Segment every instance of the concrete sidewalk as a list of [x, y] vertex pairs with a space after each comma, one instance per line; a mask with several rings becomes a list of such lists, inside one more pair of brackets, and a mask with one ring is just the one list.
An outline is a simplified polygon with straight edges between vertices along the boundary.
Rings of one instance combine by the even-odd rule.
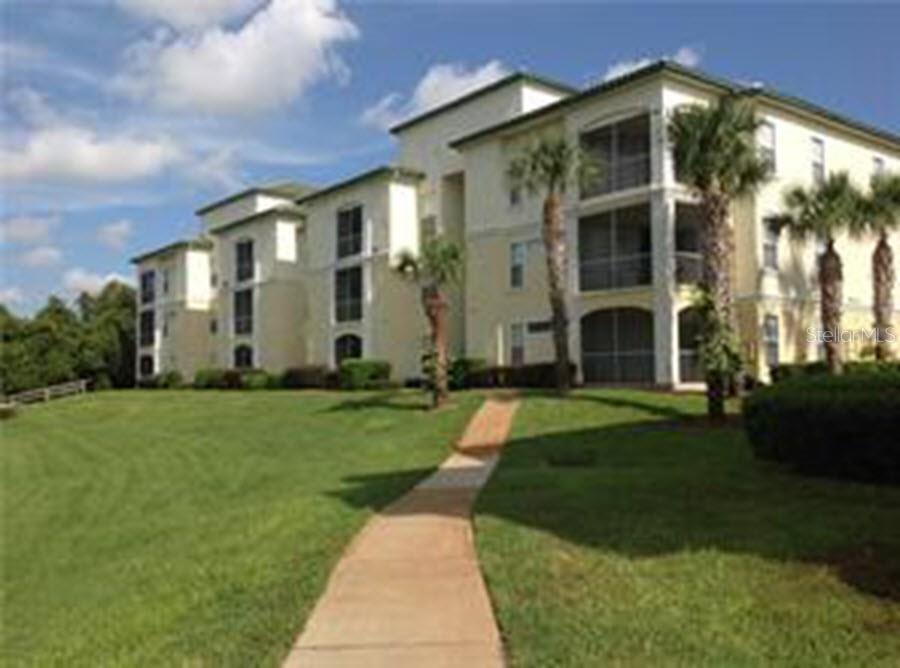
[[475, 552], [470, 514], [473, 502], [498, 462], [500, 446], [505, 442], [518, 404], [517, 400], [488, 399], [471, 420], [453, 455], [431, 476], [371, 519], [351, 544], [333, 572], [326, 589], [283, 665], [287, 667], [388, 667], [499, 667], [504, 665], [501, 642]]

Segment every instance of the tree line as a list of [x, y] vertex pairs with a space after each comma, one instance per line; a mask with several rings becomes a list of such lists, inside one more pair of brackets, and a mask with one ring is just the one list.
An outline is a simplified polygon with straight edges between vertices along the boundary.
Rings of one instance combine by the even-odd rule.
[[82, 293], [71, 306], [57, 296], [51, 296], [43, 307], [30, 317], [17, 317], [4, 305], [0, 304], [0, 393], [8, 394], [78, 379], [89, 379], [94, 389], [117, 387], [132, 387], [135, 382], [135, 331], [136, 297], [134, 288], [114, 280], [106, 284], [97, 295]]

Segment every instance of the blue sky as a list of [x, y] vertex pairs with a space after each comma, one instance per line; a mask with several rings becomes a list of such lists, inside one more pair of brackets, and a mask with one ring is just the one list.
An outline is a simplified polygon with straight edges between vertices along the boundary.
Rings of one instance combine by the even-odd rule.
[[0, 54], [4, 76], [0, 106], [0, 299], [22, 314], [36, 309], [52, 291], [69, 298], [79, 289], [94, 289], [110, 276], [132, 276], [128, 258], [136, 253], [200, 231], [194, 209], [247, 184], [292, 179], [322, 184], [392, 159], [393, 143], [383, 126], [514, 69], [525, 69], [584, 86], [649, 58], [674, 57], [712, 73], [745, 81], [758, 81], [900, 133], [900, 5], [615, 5], [597, 4], [344, 2], [331, 0], [0, 0]]

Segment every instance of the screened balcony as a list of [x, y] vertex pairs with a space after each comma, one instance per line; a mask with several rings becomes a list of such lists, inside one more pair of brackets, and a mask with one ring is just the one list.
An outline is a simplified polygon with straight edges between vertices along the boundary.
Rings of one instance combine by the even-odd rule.
[[580, 321], [582, 366], [585, 383], [652, 383], [654, 378], [655, 357], [653, 323], [653, 315], [650, 311], [636, 308], [614, 308], [594, 311], [584, 316]]
[[689, 284], [698, 283], [702, 277], [702, 221], [700, 207], [692, 204], [678, 203], [676, 207], [675, 236], [676, 278], [677, 284]]
[[649, 184], [651, 176], [651, 165], [650, 118], [647, 113], [583, 133], [580, 140], [585, 153], [591, 158], [597, 171], [582, 186], [580, 198], [584, 199], [639, 186]]
[[652, 256], [650, 226], [650, 207], [648, 203], [619, 209], [580, 219], [578, 226], [579, 250], [579, 288], [581, 292], [625, 288], [650, 284], [652, 280]]

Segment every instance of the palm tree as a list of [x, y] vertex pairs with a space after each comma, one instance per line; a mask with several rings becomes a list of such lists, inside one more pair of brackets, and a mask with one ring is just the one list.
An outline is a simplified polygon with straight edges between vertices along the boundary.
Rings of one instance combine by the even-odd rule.
[[893, 251], [889, 242], [889, 233], [900, 226], [900, 174], [876, 174], [871, 178], [869, 195], [865, 199], [865, 215], [857, 220], [861, 224], [852, 230], [856, 236], [865, 233], [873, 233], [879, 238], [872, 257], [873, 291], [873, 311], [876, 334], [875, 354], [878, 360], [887, 360], [890, 356], [890, 347], [887, 340], [887, 331], [890, 326], [893, 309], [893, 289], [895, 278]]
[[568, 273], [568, 256], [565, 226], [563, 215], [563, 197], [568, 187], [576, 175], [583, 179], [592, 169], [592, 165], [580, 148], [571, 144], [562, 137], [543, 137], [511, 161], [507, 171], [508, 180], [513, 187], [523, 187], [531, 194], [542, 194], [544, 198], [542, 213], [542, 237], [545, 254], [553, 336], [555, 350], [556, 382], [558, 391], [565, 392], [571, 387], [570, 360], [568, 330], [568, 310], [566, 300], [566, 281]]
[[835, 247], [835, 236], [843, 229], [860, 229], [865, 210], [863, 195], [851, 182], [847, 172], [830, 173], [823, 182], [808, 189], [799, 186], [790, 189], [783, 198], [788, 212], [779, 219], [780, 225], [787, 227], [792, 238], [801, 241], [814, 237], [824, 244], [825, 248], [818, 261], [818, 280], [820, 291], [820, 308], [827, 364], [831, 373], [840, 375], [843, 367], [840, 346], [840, 331], [843, 295], [843, 263]]
[[729, 94], [711, 106], [689, 105], [678, 108], [671, 117], [667, 130], [672, 145], [678, 180], [691, 188], [700, 200], [703, 223], [703, 263], [700, 287], [707, 305], [701, 337], [701, 347], [707, 387], [707, 402], [709, 417], [720, 420], [724, 415], [725, 392], [733, 373], [737, 353], [734, 335], [730, 270], [733, 252], [732, 230], [729, 220], [732, 203], [735, 199], [754, 193], [768, 178], [772, 165], [755, 150], [755, 134], [761, 123], [748, 103]]
[[448, 372], [448, 301], [445, 290], [450, 285], [458, 282], [462, 270], [463, 256], [461, 249], [453, 242], [438, 237], [424, 243], [418, 257], [407, 251], [400, 253], [394, 270], [403, 278], [420, 286], [423, 310], [429, 325], [430, 351], [433, 367], [433, 376], [431, 386], [433, 407], [437, 408], [444, 404], [449, 397]]

